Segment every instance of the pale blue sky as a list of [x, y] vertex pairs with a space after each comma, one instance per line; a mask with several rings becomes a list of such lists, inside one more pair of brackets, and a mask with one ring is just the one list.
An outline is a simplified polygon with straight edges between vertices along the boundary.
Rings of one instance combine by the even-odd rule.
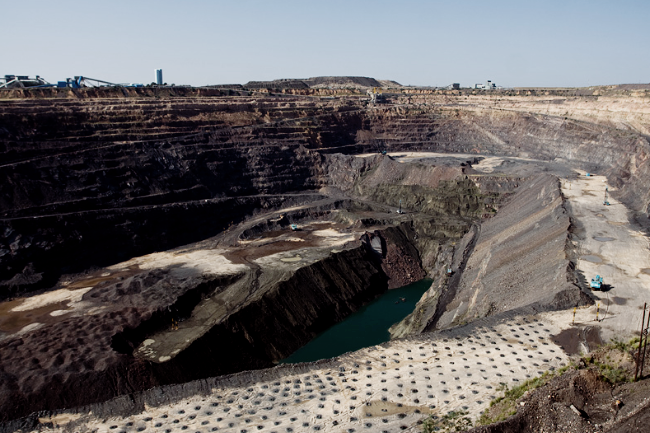
[[144, 0], [78, 1], [61, 0], [0, 0], [0, 74], [39, 75], [52, 82], [79, 74], [113, 82], [154, 82], [154, 69], [162, 68], [167, 83], [201, 85], [331, 75], [354, 75], [396, 80], [402, 84], [441, 86], [459, 81], [464, 87], [490, 79], [502, 86], [579, 86], [650, 82], [650, 0], [481, 1], [471, 0], [442, 1], [389, 0], [280, 0], [276, 1]]

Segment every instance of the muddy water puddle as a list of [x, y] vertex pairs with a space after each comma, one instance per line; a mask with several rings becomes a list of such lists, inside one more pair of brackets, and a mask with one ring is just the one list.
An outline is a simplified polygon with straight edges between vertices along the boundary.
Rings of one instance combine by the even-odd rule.
[[282, 252], [286, 252], [309, 247], [316, 247], [320, 245], [319, 239], [301, 239], [300, 241], [284, 240], [279, 240], [261, 245], [257, 246], [253, 245], [244, 248], [231, 251], [224, 254], [225, 258], [236, 264], [246, 264], [260, 258]]
[[[276, 230], [265, 232], [261, 234], [255, 239], [252, 241], [271, 240], [287, 234], [288, 233], [290, 229], [284, 229], [280, 230]], [[298, 232], [295, 232], [296, 237], [300, 237], [301, 231], [296, 231]]]
[[320, 222], [302, 226], [299, 226], [298, 230], [293, 231], [289, 228], [282, 230], [276, 230], [265, 233], [256, 239], [248, 241], [239, 249], [235, 249], [223, 255], [225, 258], [236, 264], [246, 264], [257, 259], [278, 253], [313, 247], [326, 246], [330, 242], [325, 238], [330, 237], [342, 237], [349, 236], [349, 233], [341, 232], [341, 230], [348, 227], [343, 224], [328, 222]]
[[23, 299], [0, 303], [0, 332], [4, 332], [11, 334], [19, 331], [29, 324], [36, 323], [51, 323], [59, 320], [51, 315], [51, 313], [58, 310], [67, 310], [68, 301], [64, 301], [57, 303], [46, 305], [42, 307], [30, 310], [22, 311], [10, 311], [14, 308], [19, 306], [23, 301]]
[[433, 412], [425, 407], [415, 406], [410, 406], [387, 401], [381, 401], [375, 400], [367, 403], [364, 409], [365, 417], [378, 417], [395, 415], [403, 413], [415, 413], [415, 411], [425, 409], [424, 413]]
[[616, 239], [612, 237], [594, 236], [593, 239], [600, 242], [608, 242], [616, 240]]
[[580, 354], [581, 350], [581, 343], [586, 343], [590, 351], [603, 344], [598, 328], [589, 326], [583, 329], [581, 328], [571, 328], [563, 330], [558, 334], [551, 337], [552, 341], [563, 349], [567, 354], [572, 355]]
[[298, 224], [298, 229], [294, 231], [289, 227], [282, 229], [264, 232], [259, 235], [257, 239], [273, 239], [290, 233], [296, 237], [301, 238], [309, 236], [311, 232], [327, 229], [341, 230], [347, 227], [345, 224], [332, 222], [319, 222], [315, 223], [307, 224], [304, 225]]
[[596, 255], [584, 255], [579, 257], [581, 258], [579, 259], [584, 260], [593, 263], [601, 263], [603, 262], [602, 258]]
[[279, 259], [283, 262], [288, 263], [293, 263], [298, 262], [302, 260], [302, 258], [300, 255], [296, 255], [296, 256], [288, 258], [283, 258]]

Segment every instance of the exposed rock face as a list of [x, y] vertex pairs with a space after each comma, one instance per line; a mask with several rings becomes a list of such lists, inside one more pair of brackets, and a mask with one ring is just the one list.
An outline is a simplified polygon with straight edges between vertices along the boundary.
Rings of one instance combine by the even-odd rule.
[[[457, 274], [462, 271], [465, 262], [471, 254], [479, 228], [478, 224], [473, 226], [456, 242], [440, 245], [429, 275], [433, 280], [431, 287], [426, 291], [416, 305], [414, 311], [401, 321], [393, 325], [389, 330], [392, 339], [404, 337], [421, 333], [433, 322], [438, 310], [442, 310], [444, 305], [452, 300], [455, 292], [447, 289], [453, 274], [448, 274], [449, 270], [456, 270]], [[441, 299], [442, 294], [446, 295]]]
[[457, 323], [467, 322], [474, 318], [529, 305], [545, 306], [551, 304], [558, 309], [574, 306], [580, 302], [581, 291], [576, 287], [565, 250], [568, 239], [569, 218], [564, 208], [557, 180], [551, 176], [546, 176], [526, 182], [493, 219], [483, 223], [475, 245], [460, 277], [453, 301], [445, 306], [445, 310], [437, 319], [436, 327], [447, 327]]
[[[387, 278], [379, 264], [363, 245], [324, 257], [311, 265], [267, 273], [258, 281], [255, 271], [243, 265], [229, 265], [218, 252], [206, 257], [199, 251], [187, 255], [188, 262], [174, 262], [167, 268], [148, 271], [128, 262], [113, 278], [84, 293], [77, 303], [66, 306], [62, 303], [46, 304], [45, 311], [29, 309], [23, 315], [42, 314], [35, 329], [0, 341], [2, 356], [0, 360], [0, 394], [1, 420], [13, 419], [38, 410], [80, 405], [159, 385], [271, 366], [273, 362], [285, 358], [331, 324], [340, 320], [387, 288]], [[221, 261], [225, 263], [216, 271], [195, 269], [197, 261], [212, 265]], [[18, 318], [18, 313], [5, 312], [11, 317]], [[28, 372], [24, 367], [26, 362], [32, 366]], [[93, 384], [91, 393], [86, 389], [89, 383]], [[170, 330], [170, 322], [179, 324]], [[218, 310], [223, 305], [227, 311]]]
[[416, 306], [414, 313], [401, 324], [391, 329], [394, 337], [424, 330], [442, 329], [470, 322], [478, 318], [523, 307], [532, 307], [538, 310], [569, 308], [591, 302], [589, 298], [579, 287], [566, 251], [569, 241], [570, 220], [563, 205], [563, 199], [555, 176], [543, 175], [524, 183], [503, 207], [497, 215], [469, 232], [457, 247], [449, 266], [454, 273], [438, 280]]
[[[117, 95], [120, 99], [92, 99], [100, 90], [67, 92], [68, 99], [7, 100], [0, 107], [0, 152], [3, 162], [0, 168], [0, 203], [3, 210], [0, 234], [0, 281], [9, 281], [31, 263], [35, 273], [43, 273], [43, 279], [34, 285], [4, 286], [1, 297], [52, 284], [61, 273], [80, 271], [90, 266], [112, 263], [136, 255], [209, 237], [260, 208], [278, 205], [251, 196], [293, 193], [329, 184], [327, 160], [322, 153], [341, 152], [424, 150], [448, 152], [479, 152], [550, 159], [561, 158], [579, 168], [608, 173], [622, 200], [636, 210], [647, 213], [650, 144], [644, 134], [650, 123], [645, 96], [627, 96], [635, 111], [633, 118], [625, 118], [623, 106], [607, 116], [593, 97], [557, 98], [521, 97], [473, 96], [468, 99], [451, 95], [421, 94], [428, 106], [385, 107], [368, 110], [356, 98], [325, 100], [292, 97], [226, 98], [220, 90], [176, 90], [179, 95], [204, 96], [152, 99], [144, 88]], [[230, 208], [229, 216], [215, 219], [197, 201], [238, 197], [237, 201], [216, 206]], [[175, 219], [159, 216], [177, 211], [179, 202], [183, 203], [182, 215], [194, 220], [192, 230], [179, 233]], [[416, 176], [397, 193], [404, 200], [417, 194]], [[371, 189], [377, 197], [385, 195], [387, 186], [378, 184]], [[58, 259], [81, 250], [85, 252], [62, 264]], [[36, 90], [32, 92], [19, 91], [2, 94], [47, 94]], [[629, 120], [625, 130], [614, 129]], [[147, 230], [164, 236], [146, 236]], [[28, 219], [38, 215], [38, 225]]]
[[380, 232], [367, 233], [362, 237], [362, 241], [371, 248], [381, 261], [381, 267], [389, 279], [388, 284], [389, 289], [398, 288], [422, 279], [426, 276], [426, 272], [422, 267], [418, 251], [414, 244], [414, 239], [417, 235], [410, 225], [402, 224], [397, 227], [390, 227]]
[[[89, 271], [86, 277], [70, 278], [75, 284], [92, 278], [99, 281], [68, 288], [82, 291], [79, 311], [65, 300], [38, 311], [40, 328], [22, 316], [13, 329], [0, 334], [0, 413], [8, 419], [36, 410], [80, 404], [158, 385], [271, 364], [384, 289], [415, 280], [427, 273], [436, 282], [400, 334], [451, 325], [520, 306], [568, 306], [584, 300], [570, 279], [571, 268], [564, 251], [569, 223], [552, 177], [537, 178], [524, 186], [525, 176], [490, 175], [472, 170], [472, 162], [447, 165], [403, 164], [378, 151], [481, 152], [553, 160], [558, 157], [575, 166], [607, 173], [619, 187], [618, 196], [642, 213], [650, 205], [647, 126], [649, 116], [641, 110], [625, 130], [613, 128], [611, 120], [584, 114], [595, 107], [589, 100], [555, 102], [547, 113], [543, 101], [521, 97], [502, 102], [491, 97], [465, 99], [449, 95], [423, 95], [436, 105], [369, 108], [356, 98], [250, 97], [245, 91], [227, 98], [227, 90], [206, 90], [203, 96], [154, 99], [144, 91], [108, 96], [69, 90], [63, 99], [14, 100], [0, 102], [0, 300], [40, 289], [66, 289], [56, 282], [62, 274]], [[286, 236], [263, 254], [254, 250], [228, 258], [229, 272], [183, 274], [191, 267], [177, 264], [153, 269], [119, 269], [121, 281], [105, 282], [95, 268], [222, 234], [207, 250], [253, 241], [263, 247], [263, 233], [303, 221], [313, 222], [328, 214], [344, 233], [368, 232], [380, 240], [381, 254], [358, 243], [359, 237], [306, 257], [295, 252], [301, 243], [315, 240]], [[499, 198], [518, 187], [522, 190], [501, 210]], [[281, 208], [293, 208], [284, 218], [260, 216]], [[170, 337], [171, 320], [180, 321], [178, 334], [192, 338]], [[223, 360], [222, 348], [229, 348], [239, 356]], [[479, 228], [473, 222], [502, 210]], [[256, 224], [226, 230], [251, 217]], [[363, 159], [349, 156], [363, 151], [376, 154]], [[403, 103], [411, 95], [387, 96]], [[90, 393], [83, 390], [87, 382], [98, 384]], [[408, 216], [394, 213], [401, 203]], [[450, 263], [454, 274], [445, 276]]]
[[[170, 113], [166, 102], [114, 100], [72, 102], [56, 100], [39, 100], [31, 104], [21, 101], [7, 103], [1, 117], [6, 127], [0, 146], [5, 164], [0, 169], [0, 206], [3, 210], [0, 246], [0, 280], [9, 281], [31, 263], [35, 272], [44, 274], [39, 287], [51, 286], [61, 273], [79, 272], [93, 265], [109, 264], [140, 254], [181, 245], [214, 235], [258, 209], [273, 208], [293, 198], [276, 196], [317, 188], [324, 183], [319, 177], [319, 155], [303, 148], [311, 138], [304, 136], [305, 129], [292, 127], [292, 132], [273, 127], [274, 133], [284, 135], [282, 147], [268, 144], [264, 127], [251, 134], [233, 127], [264, 122], [268, 114], [293, 117], [308, 114], [294, 107], [281, 114], [270, 105], [264, 108], [249, 100], [233, 106], [201, 100], [178, 106]], [[18, 293], [27, 287], [8, 284], [0, 291], [0, 299]], [[328, 104], [313, 104], [306, 110], [324, 115]], [[199, 132], [215, 125], [224, 125], [210, 133]], [[179, 120], [170, 122], [167, 118], [172, 112]]]

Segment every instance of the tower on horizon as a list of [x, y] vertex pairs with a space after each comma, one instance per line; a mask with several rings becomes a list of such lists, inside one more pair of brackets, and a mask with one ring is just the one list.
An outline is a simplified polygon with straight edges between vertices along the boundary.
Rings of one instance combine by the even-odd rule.
[[155, 72], [155, 77], [156, 81], [155, 81], [157, 85], [162, 85], [163, 83], [162, 69], [156, 69]]

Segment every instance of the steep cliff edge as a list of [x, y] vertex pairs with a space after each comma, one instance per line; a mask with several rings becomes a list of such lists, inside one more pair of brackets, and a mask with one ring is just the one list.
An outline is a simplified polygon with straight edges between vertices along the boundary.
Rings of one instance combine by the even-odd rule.
[[[33, 411], [81, 405], [156, 386], [269, 366], [290, 354], [333, 323], [340, 320], [386, 289], [387, 278], [378, 261], [365, 246], [361, 245], [332, 254], [326, 249], [299, 252], [307, 260], [282, 262], [280, 257], [268, 258], [279, 265], [262, 264], [257, 269], [233, 263], [224, 258], [222, 251], [188, 250], [128, 262], [109, 270], [114, 275], [95, 278], [95, 287], [78, 288], [83, 284], [93, 284], [92, 279], [78, 282], [67, 292], [53, 292], [36, 297], [30, 303], [16, 302], [2, 314], [0, 348], [0, 419], [4, 421], [26, 415]], [[19, 324], [22, 319], [30, 321], [30, 330]]]
[[398, 337], [427, 330], [442, 329], [466, 323], [478, 318], [523, 307], [532, 307], [539, 311], [550, 309], [563, 309], [591, 303], [589, 296], [580, 289], [568, 256], [570, 219], [565, 209], [557, 178], [550, 175], [541, 175], [524, 183], [495, 216], [469, 232], [457, 246], [449, 263], [452, 274], [438, 279], [417, 305], [415, 311], [400, 324], [391, 329], [392, 337]]

